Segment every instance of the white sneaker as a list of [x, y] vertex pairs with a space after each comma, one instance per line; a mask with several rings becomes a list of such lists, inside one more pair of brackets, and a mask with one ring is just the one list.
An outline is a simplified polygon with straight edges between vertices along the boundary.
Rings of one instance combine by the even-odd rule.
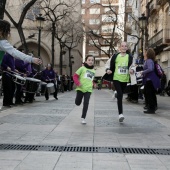
[[114, 99], [118, 98], [117, 97], [117, 91], [114, 91], [114, 93], [112, 97]]
[[86, 122], [84, 118], [82, 118], [81, 121], [82, 124], [86, 124]]
[[119, 117], [119, 122], [123, 122], [124, 118], [123, 114], [120, 114]]
[[115, 99], [115, 94], [113, 94], [112, 97], [112, 99]]
[[117, 98], [117, 91], [115, 91], [114, 94], [115, 98]]

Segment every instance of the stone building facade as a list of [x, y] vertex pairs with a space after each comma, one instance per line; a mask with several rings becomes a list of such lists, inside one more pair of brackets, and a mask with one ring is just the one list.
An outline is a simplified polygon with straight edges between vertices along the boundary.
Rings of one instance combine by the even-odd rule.
[[[35, 19], [38, 14], [43, 12], [39, 7], [39, 0], [38, 0], [36, 4], [29, 10], [24, 20], [24, 22], [22, 26], [28, 47], [30, 52], [36, 57], [38, 56], [38, 30], [35, 23]], [[48, 26], [53, 24], [48, 21], [45, 21], [45, 25], [43, 29], [42, 28], [41, 39], [41, 45], [40, 49], [41, 53], [41, 58], [43, 62], [42, 69], [47, 65], [47, 64], [52, 62], [52, 50], [51, 43], [52, 35], [50, 29], [47, 29], [47, 25]], [[6, 9], [17, 23], [21, 14], [23, 8], [25, 4], [29, 2], [29, 0], [19, 0], [17, 1], [9, 0], [6, 5]], [[74, 49], [72, 50], [71, 55], [74, 57], [72, 65], [72, 70], [73, 74], [81, 65], [82, 61], [82, 42], [80, 42], [78, 46]], [[19, 37], [19, 35], [16, 29], [12, 23], [10, 42], [19, 49], [22, 46], [21, 41]], [[60, 71], [60, 63], [59, 58], [60, 50], [58, 41], [55, 39], [54, 63], [54, 67], [56, 71], [60, 74], [59, 69]], [[67, 49], [65, 48], [66, 53], [63, 56], [63, 74], [68, 74], [69, 76], [69, 61]], [[81, 16], [81, 2], [80, 0], [75, 2], [77, 2], [76, 8], [77, 14]], [[11, 23], [8, 17], [6, 15], [4, 19], [5, 19], [9, 21]], [[31, 38], [28, 38], [31, 36], [29, 35], [35, 35]], [[58, 3], [58, 1], [54, 1], [54, 3]], [[66, 0], [66, 4], [68, 1]]]
[[139, 50], [141, 46], [140, 41], [138, 43], [138, 38], [140, 38], [140, 31], [138, 25], [138, 19], [140, 15], [140, 9], [139, 11], [140, 4], [139, 0], [127, 0], [125, 6], [125, 41], [127, 41], [129, 46], [129, 50], [132, 52], [133, 52], [134, 61], [140, 57], [140, 53]]
[[154, 49], [156, 53], [156, 58], [157, 60], [164, 70], [166, 75], [167, 75], [167, 80], [170, 80], [170, 21], [170, 1], [168, 0], [141, 0], [141, 13], [143, 13], [147, 16], [148, 20], [147, 30], [146, 34], [148, 34], [148, 37], [145, 38], [145, 46], [154, 48]]

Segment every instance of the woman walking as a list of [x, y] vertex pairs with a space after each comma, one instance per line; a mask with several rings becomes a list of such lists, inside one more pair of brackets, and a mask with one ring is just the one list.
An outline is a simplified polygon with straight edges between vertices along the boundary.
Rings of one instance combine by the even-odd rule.
[[81, 103], [83, 98], [84, 98], [83, 108], [82, 112], [81, 121], [82, 124], [86, 124], [86, 122], [85, 120], [88, 108], [90, 97], [90, 96], [92, 92], [93, 85], [93, 81], [95, 73], [94, 66], [94, 57], [92, 55], [88, 55], [85, 59], [84, 65], [83, 66], [79, 68], [73, 76], [74, 83], [75, 83], [77, 87], [76, 89], [77, 93], [75, 101], [75, 103], [78, 107]]

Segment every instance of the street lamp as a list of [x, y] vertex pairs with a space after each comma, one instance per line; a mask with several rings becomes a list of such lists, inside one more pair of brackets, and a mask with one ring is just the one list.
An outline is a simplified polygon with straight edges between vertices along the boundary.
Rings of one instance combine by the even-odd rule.
[[45, 18], [42, 17], [42, 13], [41, 15], [40, 13], [38, 17], [36, 17], [36, 25], [39, 31], [38, 38], [38, 57], [40, 57], [40, 52], [41, 38], [41, 30], [43, 29]]
[[141, 45], [141, 55], [142, 63], [144, 58], [143, 53], [143, 44], [144, 36], [144, 32], [146, 27], [147, 17], [144, 15], [146, 14], [142, 14], [142, 16], [138, 18], [139, 22], [139, 26], [142, 32]]
[[70, 76], [72, 76], [72, 66], [74, 63], [73, 59], [74, 61], [74, 58], [71, 54], [70, 61]]
[[61, 48], [60, 55], [60, 74], [62, 75], [63, 59], [63, 56], [66, 52], [64, 48], [65, 48], [65, 42], [61, 42], [61, 46], [60, 44]]

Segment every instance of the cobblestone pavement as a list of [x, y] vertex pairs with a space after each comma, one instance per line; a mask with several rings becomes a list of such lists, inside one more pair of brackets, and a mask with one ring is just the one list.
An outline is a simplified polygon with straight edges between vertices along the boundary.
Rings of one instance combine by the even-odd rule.
[[[123, 99], [125, 120], [124, 123], [119, 124], [118, 119], [117, 102], [111, 98], [113, 92], [106, 89], [95, 90], [91, 96], [87, 118], [87, 125], [80, 124], [81, 119], [82, 105], [77, 108], [74, 103], [76, 93], [73, 91], [58, 94], [59, 100], [55, 100], [51, 95], [47, 102], [44, 96], [36, 97], [36, 101], [31, 104], [28, 103], [21, 106], [13, 107], [9, 109], [0, 111], [0, 170], [104, 170], [153, 170], [166, 170], [170, 169], [170, 155], [163, 154], [163, 155], [150, 153], [146, 154], [140, 153], [122, 152], [118, 153], [110, 152], [110, 149], [115, 148], [122, 151], [125, 148], [136, 148], [147, 149], [151, 148], [160, 149], [167, 149], [169, 152], [170, 146], [170, 97], [166, 97], [158, 96], [158, 109], [155, 114], [143, 114], [143, 103], [142, 99], [138, 104], [132, 104]], [[3, 149], [3, 146], [8, 146], [8, 144], [19, 148], [27, 147], [27, 149], [14, 149], [16, 148]], [[28, 149], [32, 146], [39, 149]], [[88, 152], [84, 151], [82, 148], [88, 149]], [[0, 102], [2, 105], [2, 97]], [[52, 151], [55, 147], [56, 151]], [[72, 151], [77, 147], [77, 150]]]

